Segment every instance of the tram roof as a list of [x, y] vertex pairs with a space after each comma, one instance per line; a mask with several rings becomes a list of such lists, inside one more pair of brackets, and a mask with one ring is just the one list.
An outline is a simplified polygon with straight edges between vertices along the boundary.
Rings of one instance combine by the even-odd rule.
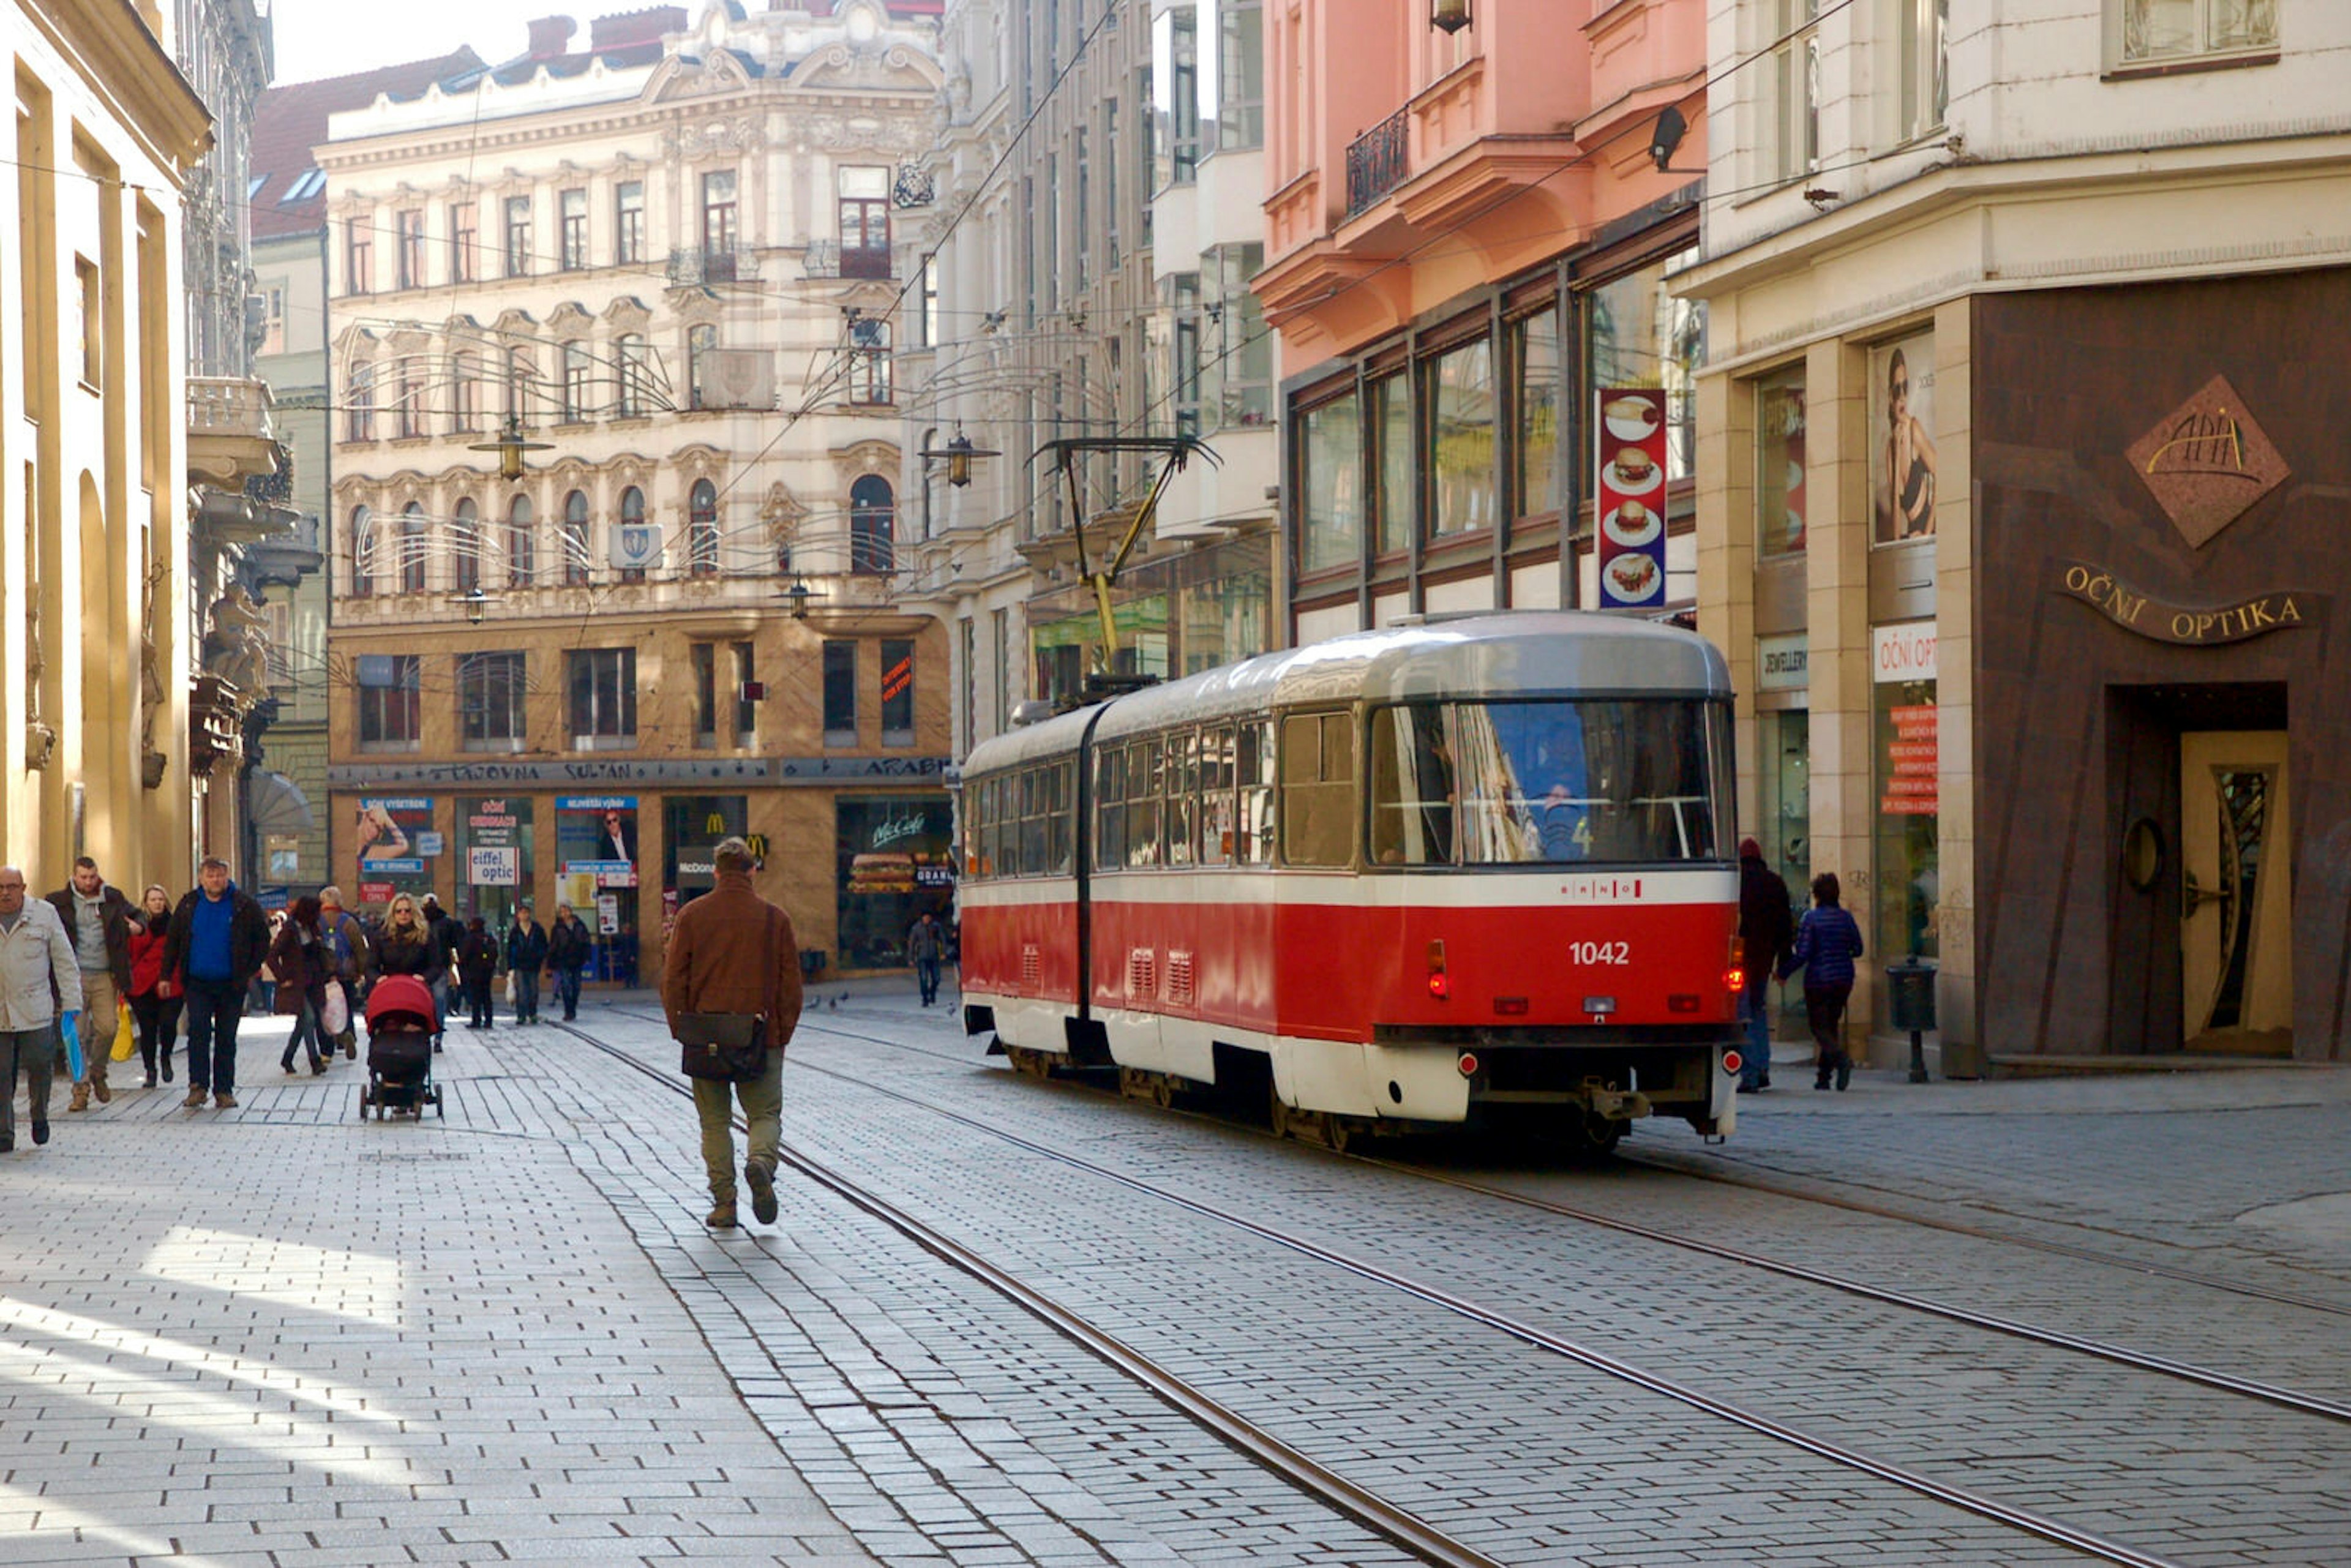
[[1567, 695], [1587, 693], [1728, 695], [1732, 688], [1719, 652], [1695, 633], [1663, 624], [1584, 612], [1558, 611], [1499, 613], [1359, 632], [1259, 656], [1073, 711], [984, 744], [967, 765], [967, 771], [983, 771], [1074, 749], [1093, 715], [1101, 713], [1097, 741], [1160, 727], [1302, 705], [1444, 698]]

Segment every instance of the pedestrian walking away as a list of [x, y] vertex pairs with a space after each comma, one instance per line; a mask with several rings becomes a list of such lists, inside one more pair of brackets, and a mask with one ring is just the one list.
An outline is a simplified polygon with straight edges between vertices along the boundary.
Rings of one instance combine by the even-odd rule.
[[1816, 1043], [1815, 1090], [1827, 1090], [1833, 1081], [1840, 1092], [1848, 1087], [1854, 1063], [1843, 1042], [1843, 1017], [1855, 978], [1855, 962], [1865, 952], [1861, 933], [1852, 915], [1841, 906], [1841, 886], [1834, 873], [1823, 873], [1811, 883], [1814, 904], [1800, 923], [1791, 952], [1779, 966], [1778, 976], [1783, 980], [1799, 967], [1805, 970], [1804, 991], [1808, 1021]]
[[420, 916], [434, 943], [434, 965], [428, 981], [435, 1005], [435, 1026], [432, 1042], [434, 1051], [443, 1051], [444, 1032], [451, 1005], [456, 951], [465, 936], [463, 924], [443, 911], [434, 895], [427, 894], [422, 903]]
[[18, 867], [0, 865], [0, 1155], [15, 1150], [14, 1091], [20, 1071], [26, 1079], [31, 1136], [36, 1145], [47, 1143], [50, 1134], [48, 1114], [60, 1018], [71, 1018], [80, 998], [80, 975], [75, 944], [48, 900], [27, 900], [25, 875]]
[[[267, 959], [278, 976], [275, 1007], [278, 1014], [297, 1019], [281, 1058], [281, 1069], [287, 1073], [294, 1073], [297, 1051], [307, 1050], [308, 1065], [314, 1076], [326, 1071], [321, 1056], [322, 1029], [332, 956], [319, 931], [320, 900], [306, 894], [297, 901], [271, 948]], [[333, 1045], [325, 1041], [329, 1054]]]
[[505, 962], [515, 985], [515, 1021], [519, 1024], [538, 1023], [538, 999], [540, 975], [548, 961], [550, 945], [548, 931], [536, 922], [532, 902], [526, 897], [517, 906], [515, 921], [505, 936]]
[[496, 972], [499, 950], [497, 939], [486, 931], [485, 918], [476, 915], [469, 919], [456, 955], [460, 977], [470, 1014], [468, 1027], [476, 1030], [494, 1030], [494, 983]]
[[340, 984], [343, 991], [345, 1024], [331, 1036], [331, 1047], [340, 1049], [347, 1058], [357, 1059], [357, 1026], [362, 1015], [371, 947], [362, 922], [342, 907], [340, 888], [330, 885], [322, 888], [318, 895], [320, 903], [319, 932], [333, 954], [334, 963], [329, 984]]
[[159, 1065], [162, 1083], [173, 1082], [172, 1052], [183, 1001], [184, 977], [163, 967], [172, 905], [166, 889], [156, 883], [145, 888], [141, 903], [143, 929], [130, 936], [131, 977], [130, 1002], [137, 1027], [147, 1088], [157, 1087]]
[[590, 937], [569, 904], [559, 903], [553, 925], [549, 926], [547, 962], [551, 971], [564, 1022], [575, 1021], [580, 991], [582, 971], [590, 956]]
[[713, 1207], [705, 1222], [713, 1229], [733, 1228], [738, 1221], [731, 1113], [738, 1100], [749, 1132], [744, 1178], [751, 1189], [754, 1216], [763, 1224], [775, 1224], [778, 1212], [773, 1180], [780, 1153], [781, 1072], [784, 1052], [801, 1012], [803, 990], [792, 924], [785, 911], [759, 897], [751, 885], [754, 857], [746, 840], [729, 836], [713, 850], [716, 887], [680, 910], [668, 945], [661, 991], [673, 1037], [693, 1029], [688, 1017], [756, 1017], [762, 1020], [766, 1050], [757, 1077], [732, 1083], [695, 1076], [693, 1085]]
[[1749, 1030], [1749, 1047], [1741, 1061], [1740, 1092], [1751, 1092], [1769, 1087], [1771, 1059], [1771, 1021], [1768, 993], [1777, 967], [1793, 947], [1793, 920], [1787, 884], [1765, 864], [1760, 844], [1751, 837], [1740, 843], [1740, 935], [1747, 979], [1740, 1000]]
[[189, 1109], [203, 1106], [209, 1092], [216, 1108], [233, 1108], [237, 1032], [247, 989], [266, 956], [269, 941], [267, 920], [257, 904], [233, 883], [225, 861], [207, 856], [201, 864], [198, 887], [184, 895], [172, 912], [163, 960], [164, 972], [184, 976], [186, 991], [188, 1092], [184, 1103]]
[[108, 1080], [109, 1050], [116, 1030], [119, 1007], [131, 990], [129, 943], [133, 932], [144, 930], [144, 922], [125, 894], [104, 882], [95, 860], [84, 855], [75, 861], [68, 885], [47, 896], [68, 935], [76, 954], [77, 985], [71, 995], [61, 995], [62, 1005], [86, 1019], [92, 1038], [86, 1042], [83, 1071], [73, 1086], [69, 1112], [85, 1112], [93, 1095], [102, 1104], [113, 1098]]
[[928, 1009], [935, 1002], [939, 988], [941, 962], [946, 953], [946, 931], [933, 910], [925, 910], [912, 927], [907, 937], [906, 949], [915, 967], [923, 1008]]

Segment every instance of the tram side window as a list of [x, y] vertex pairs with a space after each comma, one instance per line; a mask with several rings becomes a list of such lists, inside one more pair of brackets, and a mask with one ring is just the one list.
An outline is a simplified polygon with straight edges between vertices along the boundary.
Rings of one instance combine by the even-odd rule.
[[1073, 763], [1065, 759], [1050, 765], [1045, 775], [1048, 816], [1046, 839], [1047, 853], [1046, 870], [1052, 875], [1069, 876], [1072, 870]]
[[1018, 845], [1017, 777], [1008, 775], [996, 781], [997, 795], [991, 817], [991, 846], [990, 856], [992, 874], [1000, 877], [1018, 875], [1017, 850]]
[[1281, 832], [1284, 863], [1295, 866], [1344, 866], [1350, 862], [1355, 810], [1355, 796], [1351, 715], [1343, 713], [1289, 716], [1282, 720], [1280, 752], [1281, 790]]
[[1273, 859], [1275, 763], [1271, 725], [1265, 721], [1243, 722], [1237, 736], [1238, 829], [1234, 848], [1238, 864], [1270, 864]]
[[1128, 747], [1127, 800], [1127, 862], [1130, 867], [1153, 867], [1162, 864], [1160, 828], [1162, 745], [1155, 737], [1132, 742]]
[[1194, 863], [1196, 841], [1194, 836], [1199, 779], [1198, 743], [1196, 733], [1186, 730], [1165, 737], [1167, 818], [1165, 831], [1168, 865], [1186, 868]]
[[958, 847], [960, 852], [962, 874], [967, 879], [977, 880], [985, 876], [981, 850], [980, 813], [983, 810], [985, 781], [970, 781], [966, 784], [960, 800]]
[[1123, 747], [1108, 747], [1094, 751], [1096, 818], [1094, 863], [1097, 871], [1123, 870], [1126, 862], [1125, 805], [1126, 753]]
[[1047, 816], [1048, 779], [1046, 769], [1032, 768], [1022, 771], [1020, 788], [1021, 829], [1020, 833], [1020, 871], [1023, 875], [1041, 875], [1048, 871]]
[[1440, 706], [1431, 704], [1380, 709], [1372, 717], [1369, 764], [1371, 792], [1371, 853], [1373, 863], [1382, 866], [1446, 864], [1452, 861], [1456, 791], [1455, 767]]
[[1203, 866], [1229, 864], [1233, 857], [1234, 773], [1235, 739], [1233, 727], [1228, 724], [1203, 731], [1200, 741], [1199, 845], [1198, 862]]
[[968, 861], [974, 874], [984, 879], [997, 875], [996, 849], [994, 836], [998, 802], [998, 779], [989, 778], [978, 781], [967, 789], [967, 798], [973, 801], [972, 840]]

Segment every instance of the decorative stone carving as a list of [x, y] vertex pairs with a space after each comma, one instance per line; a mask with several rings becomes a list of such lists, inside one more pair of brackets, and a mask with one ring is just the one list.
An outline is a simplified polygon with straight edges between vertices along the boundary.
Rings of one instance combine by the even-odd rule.
[[267, 644], [264, 612], [242, 585], [234, 585], [210, 607], [211, 626], [204, 640], [204, 668], [243, 693], [258, 695], [267, 687]]

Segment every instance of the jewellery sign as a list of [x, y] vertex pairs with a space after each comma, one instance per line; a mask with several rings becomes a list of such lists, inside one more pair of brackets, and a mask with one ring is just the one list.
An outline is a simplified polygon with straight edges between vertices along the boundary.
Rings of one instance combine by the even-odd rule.
[[1594, 491], [1597, 517], [1597, 560], [1601, 608], [1657, 607], [1666, 601], [1666, 536], [1665, 517], [1666, 398], [1662, 388], [1617, 388], [1595, 392], [1598, 470]]

